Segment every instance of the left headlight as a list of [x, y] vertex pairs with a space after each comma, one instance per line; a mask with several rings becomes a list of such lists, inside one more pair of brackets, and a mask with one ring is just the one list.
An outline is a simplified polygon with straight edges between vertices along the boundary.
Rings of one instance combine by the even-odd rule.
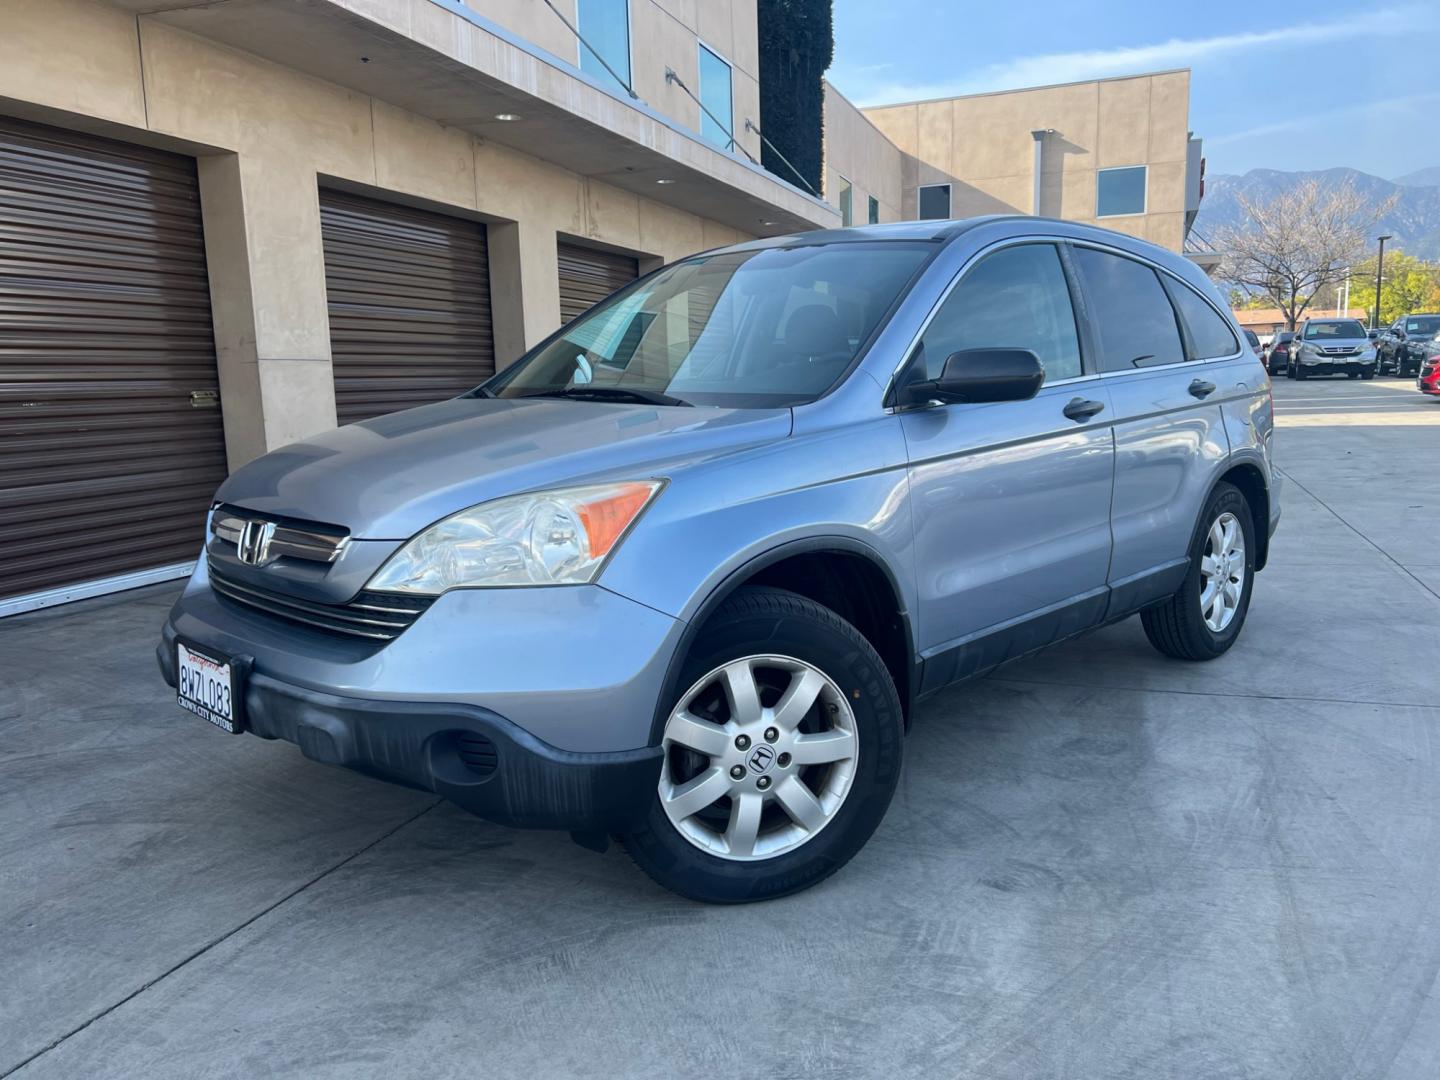
[[502, 587], [590, 583], [606, 559], [663, 486], [661, 479], [566, 488], [506, 497], [472, 507], [427, 527], [395, 553], [365, 587], [370, 590], [418, 593], [436, 595], [458, 587]]

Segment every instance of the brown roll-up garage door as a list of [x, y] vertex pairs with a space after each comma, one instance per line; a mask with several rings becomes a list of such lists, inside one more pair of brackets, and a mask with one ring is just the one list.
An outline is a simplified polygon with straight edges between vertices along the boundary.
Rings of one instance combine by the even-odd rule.
[[563, 242], [558, 243], [561, 324], [567, 323], [613, 292], [638, 278], [638, 264], [635, 258]]
[[495, 371], [486, 233], [484, 224], [322, 189], [320, 199], [338, 421], [343, 424], [456, 396], [481, 382]]
[[0, 117], [0, 599], [194, 559], [201, 545], [204, 513], [226, 471], [207, 274], [195, 164], [188, 158]]

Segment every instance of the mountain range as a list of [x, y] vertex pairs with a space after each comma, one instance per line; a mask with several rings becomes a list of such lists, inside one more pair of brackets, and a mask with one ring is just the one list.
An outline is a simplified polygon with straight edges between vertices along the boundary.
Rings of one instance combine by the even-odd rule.
[[1429, 260], [1440, 260], [1440, 166], [1420, 170], [1391, 180], [1350, 168], [1335, 168], [1317, 171], [1287, 171], [1255, 168], [1241, 176], [1221, 174], [1207, 177], [1205, 194], [1195, 224], [1195, 231], [1209, 240], [1223, 227], [1242, 223], [1243, 214], [1236, 196], [1239, 192], [1254, 200], [1271, 198], [1313, 177], [1326, 187], [1339, 187], [1348, 181], [1365, 197], [1379, 203], [1397, 194], [1397, 202], [1372, 230], [1372, 235], [1390, 234], [1395, 238], [1387, 243], [1387, 251], [1398, 250]]

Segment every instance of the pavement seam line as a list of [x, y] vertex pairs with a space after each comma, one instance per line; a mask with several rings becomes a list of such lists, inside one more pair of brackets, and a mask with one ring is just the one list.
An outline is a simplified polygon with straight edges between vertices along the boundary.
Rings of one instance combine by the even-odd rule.
[[1276, 469], [1290, 482], [1294, 484], [1323, 507], [1339, 521], [1373, 548], [1435, 599], [1440, 601], [1440, 594], [1433, 589], [1368, 536], [1351, 523], [1322, 499], [1286, 470], [1277, 466]]
[[987, 682], [1060, 687], [1085, 690], [1098, 690], [1141, 693], [1153, 693], [1192, 696], [1234, 698], [1247, 700], [1312, 702], [1321, 704], [1356, 705], [1396, 708], [1411, 708], [1432, 710], [1440, 708], [1440, 703], [1418, 703], [1322, 697], [1303, 695], [1276, 695], [1205, 690], [1194, 690], [1153, 687], [1136, 687], [1106, 684], [1102, 685], [1022, 678], [994, 675], [986, 678]]
[[100, 1020], [112, 1013], [270, 913], [304, 891], [385, 841], [432, 810], [444, 800], [437, 798], [422, 809], [328, 868], [306, 881], [228, 931], [197, 949], [166, 970], [37, 1051], [0, 1075], [0, 1080], [10, 1077]]

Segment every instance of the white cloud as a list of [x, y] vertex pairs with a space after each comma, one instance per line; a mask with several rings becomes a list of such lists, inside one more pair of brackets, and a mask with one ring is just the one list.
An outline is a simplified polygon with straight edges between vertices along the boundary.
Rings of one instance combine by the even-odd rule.
[[831, 80], [861, 106], [939, 98], [979, 92], [1072, 82], [1110, 76], [1197, 65], [1208, 60], [1228, 58], [1272, 46], [1309, 46], [1339, 40], [1413, 33], [1440, 27], [1440, 12], [1427, 8], [1387, 8], [1336, 20], [1294, 24], [1278, 29], [1235, 33], [1195, 39], [1172, 39], [1154, 44], [1023, 57], [974, 69], [956, 80], [916, 83], [884, 79], [872, 68], [837, 68]]
[[1204, 138], [1207, 150], [1250, 140], [1303, 131], [1340, 121], [1357, 117], [1375, 119], [1387, 114], [1417, 112], [1423, 107], [1440, 104], [1440, 92], [1436, 92], [1355, 104], [1322, 112], [1292, 117], [1284, 120]]

